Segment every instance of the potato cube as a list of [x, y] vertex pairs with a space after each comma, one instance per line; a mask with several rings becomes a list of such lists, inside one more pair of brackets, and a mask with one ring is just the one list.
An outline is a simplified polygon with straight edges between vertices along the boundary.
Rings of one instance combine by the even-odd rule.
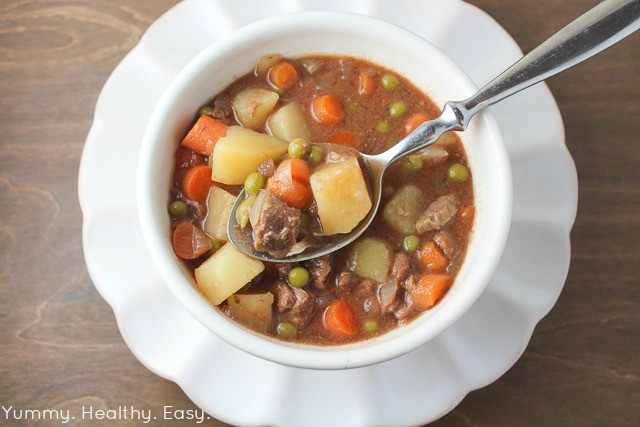
[[327, 164], [320, 167], [311, 175], [310, 182], [312, 190], [318, 209], [318, 215], [323, 228], [324, 235], [329, 235], [349, 232], [358, 225], [361, 220], [367, 215], [372, 206], [368, 188], [358, 161], [357, 157], [350, 157], [340, 162]]
[[273, 91], [259, 88], [251, 88], [242, 91], [236, 95], [232, 101], [232, 106], [239, 121], [245, 128], [256, 129], [262, 125], [272, 111], [278, 101], [279, 97], [278, 93]]
[[228, 241], [227, 230], [227, 224], [230, 213], [236, 198], [230, 193], [214, 185], [211, 187], [207, 201], [207, 215], [204, 226], [204, 231], [209, 235], [219, 240]]
[[397, 231], [406, 235], [416, 233], [415, 226], [416, 221], [427, 206], [425, 198], [422, 192], [417, 186], [409, 184], [400, 189], [383, 208], [382, 217]]
[[214, 305], [218, 305], [240, 289], [264, 270], [264, 264], [260, 261], [239, 252], [231, 243], [227, 243], [200, 265], [195, 271], [196, 282], [200, 290]]
[[290, 102], [271, 115], [267, 122], [270, 132], [274, 136], [289, 142], [296, 138], [302, 138], [308, 141], [311, 139], [311, 134], [303, 108], [296, 102]]
[[223, 184], [236, 185], [241, 185], [249, 174], [256, 171], [257, 167], [264, 161], [268, 159], [277, 160], [287, 152], [288, 146], [287, 142], [274, 137], [237, 126], [230, 126], [224, 138], [219, 139], [210, 158], [210, 164], [212, 168], [212, 180]]
[[380, 239], [374, 238], [365, 238], [357, 241], [350, 246], [350, 250], [347, 262], [348, 267], [359, 276], [371, 279], [378, 283], [383, 283], [387, 278], [391, 262], [391, 253], [386, 243]]

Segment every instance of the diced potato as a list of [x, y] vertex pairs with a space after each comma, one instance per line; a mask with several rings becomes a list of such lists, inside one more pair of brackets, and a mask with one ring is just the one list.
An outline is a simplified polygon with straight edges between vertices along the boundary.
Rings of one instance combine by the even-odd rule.
[[237, 126], [230, 126], [224, 138], [219, 139], [210, 158], [209, 164], [212, 168], [212, 180], [223, 184], [236, 185], [241, 185], [249, 174], [256, 171], [257, 167], [264, 161], [268, 159], [277, 160], [287, 152], [288, 143], [280, 139]]
[[239, 121], [245, 128], [256, 129], [262, 125], [273, 110], [279, 98], [279, 94], [273, 91], [259, 88], [251, 88], [242, 91], [236, 95], [232, 101], [232, 106]]
[[387, 245], [383, 240], [375, 238], [364, 238], [351, 245], [347, 263], [348, 267], [356, 274], [362, 277], [368, 278], [378, 283], [383, 283], [387, 278], [389, 271], [391, 260], [391, 254]]
[[274, 295], [268, 292], [261, 294], [235, 294], [230, 296], [227, 300], [230, 312], [231, 318], [259, 332], [266, 333], [273, 321], [273, 311], [272, 307], [274, 300]]
[[218, 305], [240, 289], [260, 273], [264, 270], [264, 264], [260, 261], [239, 252], [231, 243], [227, 243], [199, 266], [195, 271], [196, 282], [200, 290], [214, 305]]
[[401, 233], [406, 235], [415, 233], [415, 223], [421, 213], [425, 210], [427, 206], [425, 198], [421, 190], [416, 185], [406, 185], [399, 190], [385, 206], [382, 213], [383, 218], [396, 230]]
[[291, 102], [278, 110], [268, 119], [267, 123], [272, 135], [289, 142], [296, 138], [302, 138], [308, 141], [311, 139], [311, 134], [303, 108], [296, 102]]
[[268, 54], [261, 57], [258, 62], [256, 66], [255, 71], [257, 75], [266, 75], [270, 68], [274, 65], [282, 60], [282, 55], [278, 54]]
[[214, 185], [210, 190], [207, 202], [207, 216], [205, 220], [204, 229], [205, 232], [216, 239], [226, 241], [228, 240], [227, 231], [227, 225], [229, 216], [236, 198], [230, 193]]
[[318, 208], [318, 215], [322, 225], [324, 235], [329, 235], [350, 232], [368, 213], [372, 206], [371, 200], [363, 174], [358, 161], [356, 157], [350, 157], [341, 162], [326, 164], [317, 169], [310, 177], [311, 188]]

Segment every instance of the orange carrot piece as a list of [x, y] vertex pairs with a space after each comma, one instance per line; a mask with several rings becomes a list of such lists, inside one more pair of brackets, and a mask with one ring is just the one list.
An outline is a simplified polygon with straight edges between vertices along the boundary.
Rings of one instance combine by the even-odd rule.
[[340, 131], [333, 134], [330, 138], [330, 143], [346, 146], [353, 148], [357, 148], [359, 144], [358, 143], [356, 135], [352, 132], [348, 131]]
[[431, 273], [423, 276], [416, 285], [411, 288], [410, 293], [411, 298], [417, 308], [424, 310], [433, 307], [442, 297], [451, 285], [452, 283], [452, 279], [449, 275], [437, 273]]
[[288, 174], [293, 180], [301, 181], [303, 183], [309, 183], [310, 175], [310, 170], [309, 166], [305, 160], [294, 158], [290, 158], [282, 161], [278, 166], [276, 170], [275, 174], [282, 173]]
[[206, 253], [212, 246], [211, 241], [203, 231], [188, 222], [182, 222], [174, 230], [172, 238], [172, 247], [177, 256], [184, 259], [194, 259]]
[[461, 220], [467, 224], [471, 224], [473, 221], [475, 214], [475, 209], [473, 205], [468, 205], [460, 209], [459, 213]]
[[405, 135], [409, 134], [419, 126], [419, 125], [428, 120], [428, 116], [421, 112], [417, 112], [410, 115], [407, 119], [404, 124], [404, 129]]
[[212, 168], [206, 165], [199, 165], [193, 167], [186, 172], [182, 182], [182, 189], [185, 196], [190, 199], [195, 201], [204, 202], [207, 198], [210, 187], [215, 183], [211, 180]]
[[430, 271], [442, 271], [446, 268], [448, 263], [445, 257], [437, 246], [434, 241], [426, 241], [420, 248], [417, 254], [418, 263]]
[[298, 180], [293, 179], [288, 175], [283, 173], [279, 174], [276, 174], [267, 180], [267, 189], [282, 199], [286, 203], [292, 207], [303, 210], [308, 209], [313, 199], [313, 195], [310, 186]]
[[278, 166], [274, 174], [267, 182], [267, 189], [279, 197], [288, 204], [293, 207], [299, 209], [307, 209], [311, 204], [313, 197], [309, 183], [310, 175], [310, 169], [308, 164], [303, 159], [291, 158], [282, 161]]
[[323, 322], [325, 329], [332, 334], [343, 337], [349, 337], [354, 335], [357, 333], [358, 329], [355, 311], [345, 299], [337, 299], [330, 304], [324, 313]]
[[341, 121], [344, 115], [344, 111], [341, 103], [335, 96], [329, 95], [324, 95], [314, 99], [312, 103], [312, 111], [313, 115], [318, 122], [324, 124], [336, 124]]
[[271, 67], [268, 75], [269, 81], [279, 89], [284, 90], [288, 89], [294, 86], [298, 81], [298, 75], [296, 69], [290, 62], [282, 61]]
[[192, 128], [182, 141], [182, 146], [190, 149], [200, 154], [207, 156], [211, 155], [218, 140], [226, 135], [228, 126], [218, 120], [203, 114], [199, 118]]
[[369, 74], [361, 70], [358, 77], [358, 95], [366, 97], [372, 94], [375, 88], [375, 83], [373, 77]]

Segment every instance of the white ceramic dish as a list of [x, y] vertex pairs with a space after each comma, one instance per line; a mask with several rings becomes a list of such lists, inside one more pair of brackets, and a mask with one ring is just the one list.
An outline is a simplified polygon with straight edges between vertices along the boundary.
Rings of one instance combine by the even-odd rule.
[[237, 425], [319, 426], [330, 425], [355, 426], [420, 425], [438, 418], [454, 408], [468, 392], [493, 382], [514, 364], [525, 348], [536, 323], [552, 308], [564, 284], [570, 259], [569, 233], [575, 217], [577, 198], [576, 172], [565, 146], [562, 121], [552, 96], [544, 85], [536, 86], [492, 108], [505, 140], [512, 165], [514, 196], [512, 223], [504, 254], [488, 287], [473, 306], [461, 319], [426, 345], [399, 358], [373, 366], [345, 371], [316, 371], [286, 367], [247, 354], [217, 338], [186, 312], [164, 285], [145, 247], [137, 218], [134, 182], [140, 141], [154, 105], [178, 71], [210, 43], [245, 23], [281, 13], [315, 9], [336, 9], [371, 14], [403, 26], [421, 35], [450, 55], [479, 86], [522, 55], [507, 33], [492, 18], [473, 6], [456, 0], [357, 1], [351, 2], [318, 1], [256, 2], [249, 0], [184, 0], [151, 26], [135, 49], [122, 61], [106, 83], [96, 107], [95, 120], [84, 149], [79, 178], [79, 193], [83, 214], [83, 241], [87, 266], [98, 291], [112, 307], [123, 338], [137, 358], [153, 372], [177, 383], [196, 404], [216, 418]]
[[371, 17], [341, 12], [304, 12], [275, 17], [248, 25], [208, 47], [185, 67], [171, 83], [150, 118], [139, 155], [137, 182], [139, 217], [147, 247], [170, 290], [196, 318], [219, 337], [243, 350], [260, 357], [293, 366], [321, 369], [339, 369], [357, 367], [387, 360], [413, 350], [440, 333], [463, 315], [485, 288], [498, 262], [508, 233], [511, 209], [511, 179], [509, 161], [499, 128], [489, 113], [476, 116], [462, 136], [474, 178], [476, 222], [465, 260], [451, 289], [439, 304], [409, 324], [370, 340], [339, 346], [315, 346], [284, 342], [254, 332], [234, 322], [213, 307], [199, 291], [191, 275], [174, 254], [171, 246], [169, 217], [166, 212], [176, 143], [187, 131], [195, 111], [239, 76], [249, 72], [263, 55], [275, 52], [294, 57], [309, 54], [339, 54], [363, 58], [392, 69], [412, 81], [441, 106], [447, 100], [463, 99], [477, 91], [475, 86], [458, 66], [430, 43], [400, 27]]

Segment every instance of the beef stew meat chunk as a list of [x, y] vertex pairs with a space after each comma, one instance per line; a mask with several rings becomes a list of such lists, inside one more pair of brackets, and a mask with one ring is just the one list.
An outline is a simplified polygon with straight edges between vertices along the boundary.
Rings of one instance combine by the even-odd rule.
[[230, 209], [243, 187], [247, 195], [236, 218], [241, 227], [250, 227], [256, 249], [282, 258], [309, 240], [331, 239], [333, 234], [349, 232], [370, 209], [370, 189], [352, 149], [371, 155], [383, 152], [423, 122], [440, 114], [439, 107], [407, 80], [390, 70], [358, 58], [314, 55], [288, 59], [274, 54], [265, 56], [252, 71], [234, 81], [195, 113], [192, 126], [177, 143], [168, 210], [171, 221], [171, 242], [178, 257], [191, 272], [200, 291], [220, 310], [233, 320], [257, 332], [284, 340], [322, 345], [336, 345], [372, 338], [410, 322], [444, 297], [462, 265], [474, 224], [473, 178], [462, 143], [455, 133], [446, 134], [433, 146], [391, 166], [386, 175], [381, 210], [359, 241], [332, 254], [302, 263], [263, 263], [239, 252], [227, 242], [226, 227]]
[[300, 211], [287, 205], [284, 201], [267, 190], [262, 190], [259, 195], [263, 200], [260, 208], [257, 214], [257, 220], [253, 226], [254, 238], [254, 246], [256, 250], [266, 252], [279, 257], [284, 257], [289, 253], [296, 242], [296, 239], [300, 225]]

